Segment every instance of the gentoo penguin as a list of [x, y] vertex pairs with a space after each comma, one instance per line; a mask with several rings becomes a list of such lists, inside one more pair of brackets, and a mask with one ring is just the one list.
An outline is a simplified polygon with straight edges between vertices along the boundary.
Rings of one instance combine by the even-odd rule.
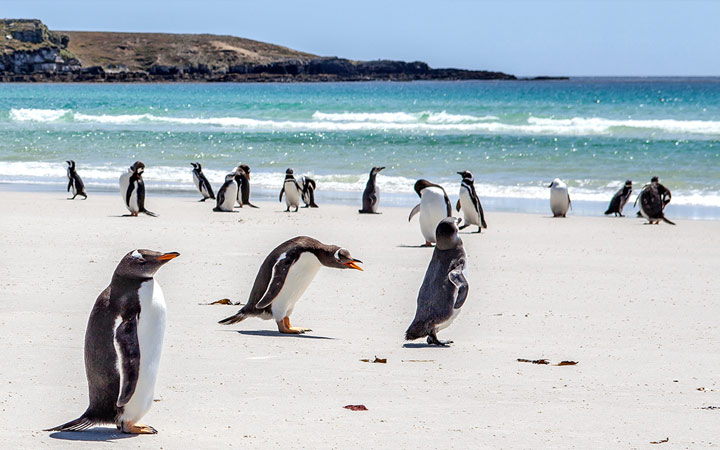
[[226, 175], [224, 183], [217, 194], [216, 201], [216, 206], [212, 211], [221, 212], [232, 212], [237, 198], [238, 185], [236, 179], [236, 173], [234, 172]]
[[247, 205], [253, 208], [258, 208], [258, 207], [250, 203], [250, 167], [245, 164], [241, 164], [236, 167], [234, 171], [239, 175], [236, 176], [240, 179], [238, 197], [238, 204], [242, 207], [243, 205]]
[[357, 264], [363, 262], [353, 258], [348, 250], [335, 245], [327, 245], [307, 236], [299, 236], [286, 241], [274, 249], [264, 260], [255, 279], [247, 304], [236, 314], [218, 322], [227, 325], [239, 322], [250, 316], [258, 316], [263, 319], [273, 318], [276, 322], [280, 333], [300, 334], [310, 329], [292, 327], [289, 319], [295, 305], [317, 273], [321, 266], [342, 269], [352, 268], [362, 270]]
[[197, 162], [191, 164], [193, 167], [192, 173], [194, 182], [197, 188], [203, 197], [199, 202], [205, 202], [208, 198], [212, 199], [216, 199], [211, 185], [203, 173], [202, 170], [201, 164]]
[[241, 194], [242, 186], [243, 182], [243, 178], [239, 172], [236, 170], [232, 172], [234, 175], [234, 181], [236, 184], [236, 188], [235, 195], [236, 193], [235, 202], [232, 207], [238, 207], [242, 208], [243, 204]]
[[452, 217], [452, 208], [448, 197], [444, 189], [440, 186], [423, 179], [419, 179], [415, 184], [413, 188], [421, 199], [420, 203], [413, 208], [409, 216], [408, 221], [410, 221], [415, 214], [420, 213], [420, 219], [419, 217], [421, 231], [426, 241], [425, 246], [431, 246], [435, 241], [435, 231], [438, 224], [441, 220], [447, 217]]
[[663, 209], [670, 202], [671, 194], [669, 190], [660, 184], [657, 177], [653, 177], [650, 184], [644, 186], [637, 198], [635, 203], [640, 203], [640, 212], [643, 217], [647, 218], [650, 224], [658, 224], [662, 220], [672, 225], [676, 224], [665, 218]]
[[315, 202], [314, 197], [314, 192], [316, 189], [316, 184], [315, 180], [307, 176], [302, 176], [298, 181], [302, 191], [302, 199], [305, 204], [304, 208], [312, 207], [313, 208], [318, 208], [318, 206]]
[[612, 198], [608, 208], [604, 214], [607, 215], [614, 213], [616, 217], [619, 216], [624, 217], [622, 213], [623, 209], [630, 197], [632, 192], [632, 180], [627, 180], [624, 185]]
[[359, 213], [375, 214], [379, 214], [377, 211], [379, 203], [380, 192], [376, 184], [376, 175], [386, 167], [373, 167], [370, 172], [368, 180], [364, 191], [362, 195], [362, 209], [359, 210]]
[[155, 218], [156, 214], [147, 210], [144, 205], [145, 197], [145, 189], [142, 174], [146, 166], [140, 161], [136, 161], [129, 169], [129, 170], [121, 175], [119, 181], [120, 187], [120, 191], [126, 206], [131, 213], [131, 216], [137, 216], [140, 211]]
[[459, 198], [456, 205], [456, 209], [458, 212], [462, 209], [464, 216], [464, 223], [459, 229], [463, 229], [471, 225], [478, 225], [477, 233], [481, 232], [483, 228], [487, 229], [487, 225], [485, 221], [483, 209], [475, 190], [473, 176], [471, 172], [467, 171], [462, 172], [457, 172], [462, 178], [459, 194]]
[[566, 217], [567, 211], [571, 206], [571, 202], [566, 184], [556, 177], [548, 187], [551, 189], [550, 204], [554, 217]]
[[67, 176], [69, 181], [67, 189], [68, 193], [72, 188], [73, 197], [70, 199], [74, 200], [76, 196], [80, 195], [87, 199], [87, 195], [85, 189], [84, 184], [82, 180], [76, 171], [76, 166], [74, 160], [65, 161], [68, 165], [67, 172]]
[[103, 424], [115, 424], [123, 433], [142, 434], [153, 434], [157, 431], [151, 427], [138, 423], [149, 410], [152, 405], [166, 322], [166, 306], [162, 290], [153, 277], [159, 268], [180, 254], [175, 252], [163, 253], [140, 249], [131, 252], [124, 256], [115, 270], [110, 284], [97, 298], [89, 318], [85, 336], [85, 365], [89, 391], [89, 405], [86, 411], [77, 419], [45, 431], [81, 431], [93, 426]]
[[282, 201], [283, 195], [284, 194], [287, 208], [285, 212], [289, 211], [291, 206], [295, 208], [295, 212], [297, 212], [300, 204], [302, 189], [293, 176], [294, 172], [292, 168], [287, 168], [285, 178], [279, 197], [279, 201]]
[[449, 326], [458, 314], [468, 295], [468, 283], [465, 277], [466, 257], [462, 241], [458, 235], [458, 230], [455, 218], [445, 218], [437, 225], [436, 236], [437, 243], [418, 294], [415, 318], [407, 330], [405, 336], [406, 340], [413, 340], [427, 336], [427, 343], [433, 345], [448, 345], [453, 341], [440, 341], [437, 337], [437, 332]]

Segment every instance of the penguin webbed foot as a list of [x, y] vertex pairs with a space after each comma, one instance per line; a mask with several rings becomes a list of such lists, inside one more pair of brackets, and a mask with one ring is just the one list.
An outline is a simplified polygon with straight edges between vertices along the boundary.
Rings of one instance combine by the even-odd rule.
[[157, 430], [150, 426], [138, 424], [134, 424], [130, 425], [123, 422], [121, 425], [118, 425], [118, 429], [120, 429], [123, 433], [130, 434], [157, 434]]
[[282, 320], [277, 322], [278, 327], [278, 331], [283, 334], [303, 334], [312, 330], [308, 328], [297, 327], [293, 327], [290, 322], [289, 317], [286, 317]]
[[199, 200], [197, 201], [199, 202], [204, 202], [208, 199], [207, 198], [203, 198]]
[[465, 224], [457, 228], [460, 230], [464, 230], [463, 229], [468, 227], [469, 225], [470, 224]]
[[427, 336], [427, 344], [430, 345], [434, 345], [446, 347], [447, 346], [454, 343], [452, 340], [447, 340], [443, 341], [438, 339], [436, 333], [433, 332]]
[[420, 247], [431, 247], [434, 245], [431, 242], [427, 241]]

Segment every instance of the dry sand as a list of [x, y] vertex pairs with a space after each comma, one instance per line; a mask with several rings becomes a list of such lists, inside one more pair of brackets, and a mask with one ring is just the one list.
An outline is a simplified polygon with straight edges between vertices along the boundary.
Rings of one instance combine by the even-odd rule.
[[[149, 196], [147, 204], [160, 217], [119, 218], [126, 212], [118, 195], [91, 195], [90, 200], [65, 201], [63, 194], [4, 192], [0, 220], [0, 448], [99, 448], [110, 440], [113, 448], [428, 448], [706, 448], [720, 445], [720, 411], [701, 408], [720, 405], [719, 299], [720, 285], [720, 221], [678, 221], [678, 226], [646, 226], [641, 220], [600, 217], [551, 218], [539, 215], [487, 213], [490, 229], [480, 235], [462, 233], [469, 260], [470, 295], [459, 317], [439, 338], [456, 340], [451, 348], [404, 347], [403, 334], [414, 315], [416, 298], [432, 249], [407, 247], [423, 242], [417, 221], [407, 222], [408, 209], [384, 208], [382, 215], [358, 215], [356, 207], [327, 205], [286, 215], [280, 202], [232, 214], [211, 212], [212, 205], [187, 198]], [[157, 274], [168, 304], [168, 326], [154, 405], [143, 421], [160, 431], [154, 436], [123, 436], [105, 427], [100, 432], [51, 434], [40, 430], [78, 417], [88, 404], [82, 347], [86, 320], [97, 295], [105, 288], [119, 259], [134, 247], [182, 253]], [[315, 330], [304, 336], [279, 336], [274, 322], [252, 319], [230, 327], [216, 324], [238, 307], [199, 305], [224, 297], [244, 302], [264, 256], [283, 240], [301, 234], [344, 246], [365, 263], [365, 271], [322, 269], [294, 311], [293, 324]], [[576, 366], [544, 366], [517, 362], [517, 358], [579, 361]], [[342, 408], [349, 404], [364, 404], [369, 411], [353, 412]], [[387, 359], [387, 365], [360, 362], [376, 356]], [[667, 444], [649, 444], [669, 437]]]

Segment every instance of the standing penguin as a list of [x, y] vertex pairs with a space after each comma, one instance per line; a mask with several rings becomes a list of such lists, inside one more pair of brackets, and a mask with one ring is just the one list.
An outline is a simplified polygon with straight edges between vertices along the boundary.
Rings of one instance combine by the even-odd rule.
[[237, 197], [238, 186], [236, 180], [236, 174], [235, 172], [227, 174], [225, 178], [225, 182], [217, 193], [216, 206], [212, 211], [219, 212], [233, 212], [233, 210]]
[[279, 197], [279, 201], [282, 201], [283, 195], [285, 195], [285, 200], [287, 208], [285, 212], [289, 212], [291, 206], [295, 208], [295, 212], [297, 212], [299, 207], [302, 194], [302, 189], [293, 176], [294, 172], [292, 168], [287, 168], [285, 178]]
[[386, 167], [373, 167], [370, 172], [368, 180], [364, 191], [362, 195], [362, 209], [359, 210], [359, 213], [375, 214], [379, 214], [377, 211], [379, 203], [380, 192], [376, 184], [376, 175]]
[[477, 233], [481, 232], [483, 228], [487, 229], [487, 225], [485, 221], [483, 209], [475, 190], [473, 176], [471, 172], [467, 171], [457, 172], [462, 178], [458, 200], [455, 208], [459, 212], [462, 208], [464, 216], [464, 223], [459, 229], [463, 229], [471, 225], [478, 225]]
[[662, 220], [672, 225], [676, 224], [664, 217], [664, 207], [670, 202], [671, 194], [669, 190], [660, 184], [657, 177], [653, 177], [650, 184], [644, 186], [637, 198], [635, 203], [640, 203], [639, 212], [643, 217], [647, 218], [650, 224], [658, 224]]
[[297, 183], [301, 186], [302, 192], [302, 199], [305, 204], [304, 208], [312, 207], [313, 208], [318, 208], [318, 206], [315, 202], [314, 197], [314, 192], [316, 189], [316, 184], [315, 180], [307, 176], [301, 176]]
[[211, 185], [203, 173], [202, 168], [200, 163], [196, 162], [191, 164], [193, 168], [192, 172], [194, 183], [199, 191], [203, 197], [199, 202], [205, 202], [208, 198], [212, 199], [216, 199]]
[[175, 252], [161, 253], [149, 250], [135, 250], [124, 256], [115, 270], [110, 284], [97, 298], [89, 318], [85, 336], [85, 365], [89, 391], [89, 407], [78, 419], [44, 431], [81, 431], [93, 426], [103, 424], [115, 424], [123, 433], [142, 434], [156, 434], [156, 429], [138, 423], [149, 410], [152, 405], [166, 322], [166, 306], [162, 290], [153, 277], [159, 268], [180, 254]]
[[466, 257], [462, 241], [458, 235], [458, 230], [454, 218], [445, 218], [437, 225], [436, 236], [437, 243], [417, 297], [417, 307], [414, 320], [407, 330], [405, 336], [406, 340], [413, 340], [427, 336], [427, 343], [431, 345], [448, 345], [454, 341], [440, 341], [437, 336], [437, 332], [449, 326], [458, 314], [468, 295], [468, 283], [465, 277]]
[[239, 206], [247, 205], [253, 208], [258, 208], [258, 207], [250, 203], [250, 166], [243, 164], [239, 164], [235, 169], [237, 176], [240, 180], [239, 184], [238, 201]]
[[548, 187], [551, 189], [550, 204], [554, 217], [566, 217], [567, 211], [571, 206], [571, 202], [566, 184], [556, 177]]
[[624, 217], [622, 213], [623, 209], [630, 197], [632, 192], [632, 180], [627, 180], [624, 185], [612, 198], [608, 208], [604, 214], [607, 215], [614, 213], [617, 218], [618, 214], [620, 217]]
[[65, 161], [68, 165], [67, 171], [67, 175], [69, 182], [67, 188], [68, 193], [72, 189], [73, 196], [70, 200], [74, 200], [76, 196], [80, 195], [87, 199], [87, 195], [85, 189], [84, 184], [82, 180], [76, 171], [76, 166], [74, 160]]
[[311, 330], [292, 326], [289, 319], [296, 303], [312, 281], [321, 266], [342, 269], [352, 268], [362, 270], [357, 264], [363, 262], [353, 258], [348, 250], [335, 245], [327, 245], [307, 236], [299, 236], [291, 239], [276, 247], [264, 260], [255, 279], [248, 301], [236, 314], [218, 322], [227, 325], [237, 323], [251, 316], [258, 316], [263, 319], [273, 318], [276, 322], [280, 333], [291, 334], [300, 334]]
[[441, 220], [447, 217], [452, 217], [452, 209], [450, 201], [444, 189], [440, 186], [423, 179], [419, 179], [414, 186], [415, 191], [421, 199], [420, 203], [413, 208], [409, 216], [408, 222], [419, 212], [421, 217], [419, 218], [421, 231], [426, 241], [424, 246], [431, 246], [435, 241], [435, 231], [438, 224]]
[[120, 192], [127, 208], [131, 212], [131, 216], [136, 216], [141, 212], [153, 217], [157, 215], [145, 209], [145, 191], [144, 182], [142, 175], [145, 169], [145, 165], [140, 161], [136, 161], [129, 169], [129, 170], [121, 175], [119, 180], [120, 188]]

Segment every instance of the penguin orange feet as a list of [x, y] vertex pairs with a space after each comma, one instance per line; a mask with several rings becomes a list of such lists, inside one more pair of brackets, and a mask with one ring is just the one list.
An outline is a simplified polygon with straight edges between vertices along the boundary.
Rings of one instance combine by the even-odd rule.
[[433, 245], [430, 241], [426, 241], [424, 245], [422, 246], [425, 247], [432, 247]]
[[309, 331], [313, 331], [311, 329], [298, 327], [293, 327], [290, 322], [289, 317], [285, 317], [282, 321], [277, 322], [279, 332], [285, 334], [302, 334]]
[[150, 426], [138, 424], [128, 424], [123, 422], [120, 428], [123, 433], [130, 434], [157, 434], [157, 430]]

